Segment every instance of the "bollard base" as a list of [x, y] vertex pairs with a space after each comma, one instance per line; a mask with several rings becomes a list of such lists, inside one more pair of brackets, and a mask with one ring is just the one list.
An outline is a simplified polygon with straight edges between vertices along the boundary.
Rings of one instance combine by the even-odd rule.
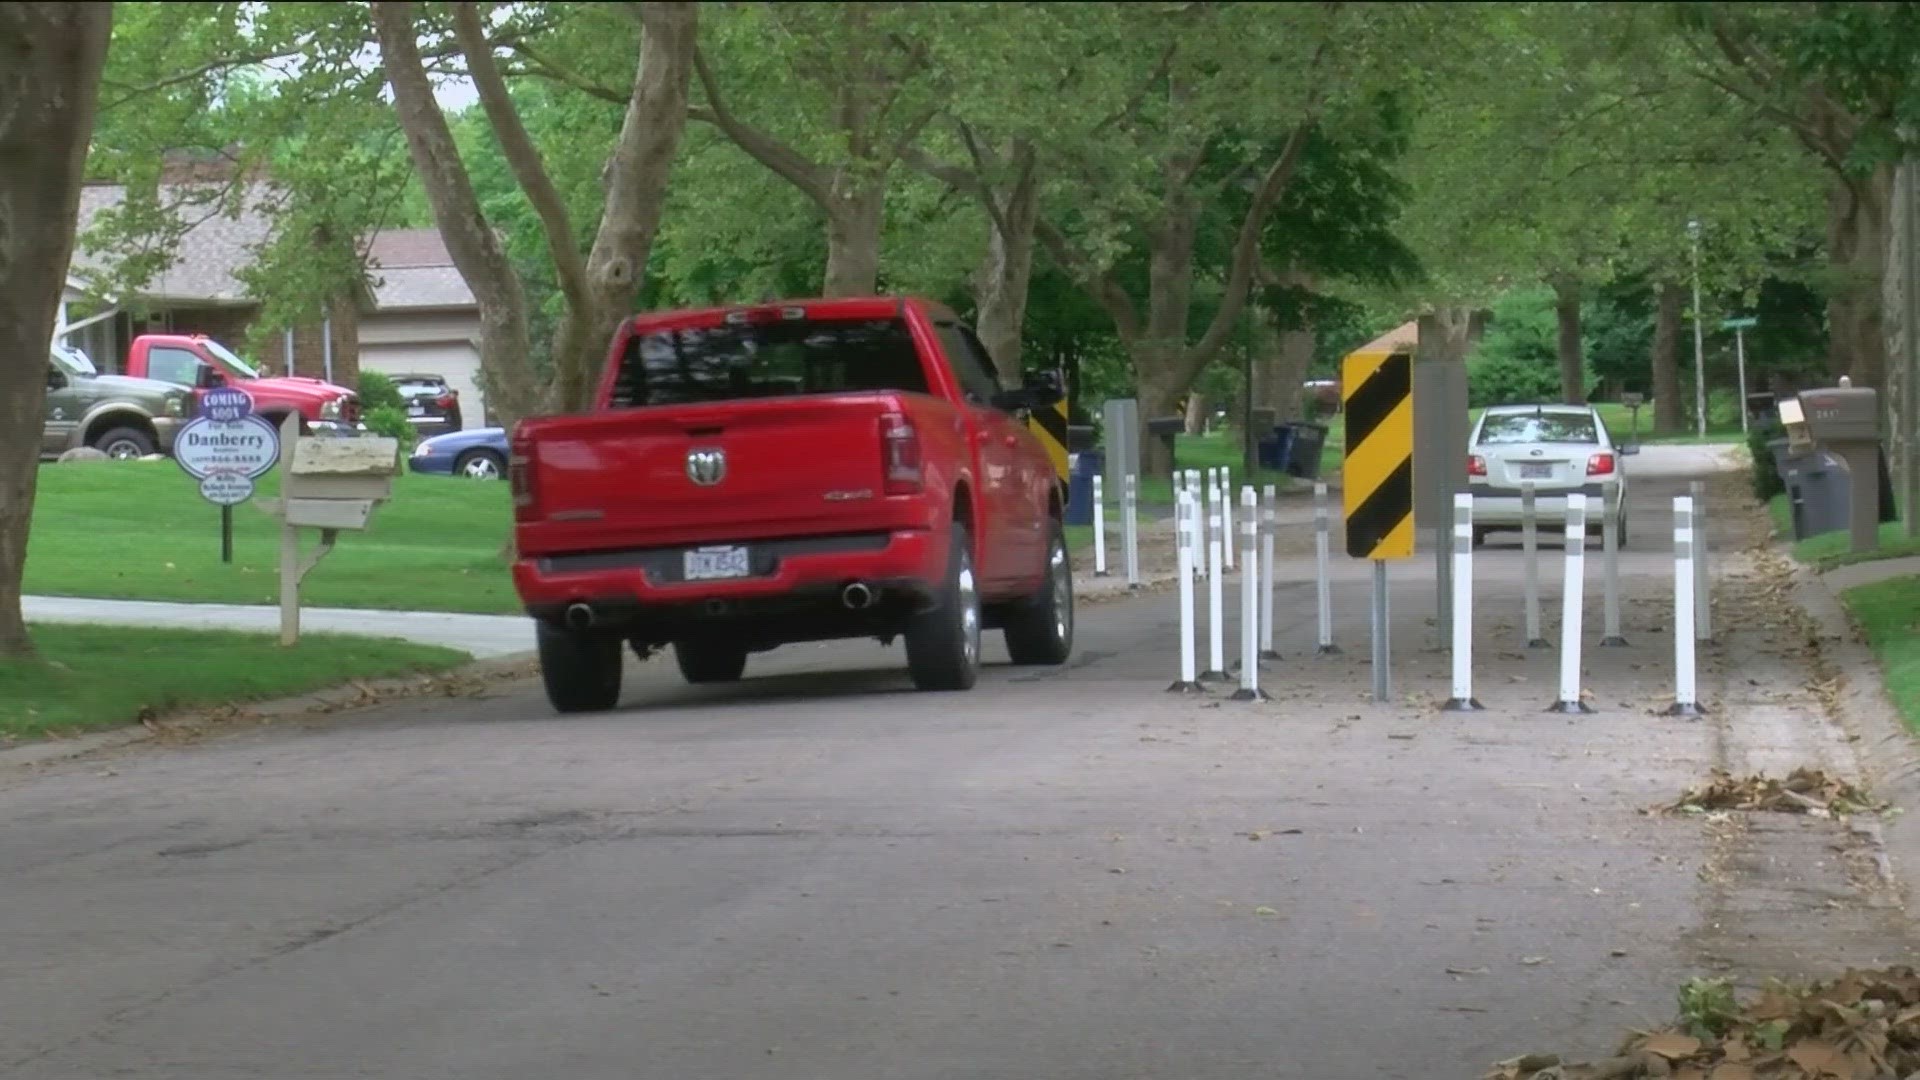
[[1316, 652], [1316, 656], [1331, 656], [1342, 655], [1342, 651], [1340, 647], [1335, 644], [1329, 643], [1317, 647]]
[[1484, 706], [1474, 698], [1451, 698], [1440, 707], [1441, 712], [1467, 712], [1484, 711]]
[[1262, 650], [1258, 655], [1260, 660], [1266, 660], [1277, 661], [1283, 659], [1282, 655], [1276, 650]]
[[1552, 643], [1546, 639], [1542, 638], [1536, 638], [1527, 642], [1527, 648], [1534, 649], [1544, 649], [1552, 647]]
[[1676, 702], [1664, 711], [1664, 715], [1679, 717], [1686, 717], [1697, 718], [1705, 715], [1707, 711], [1704, 706], [1697, 703], [1686, 703]]
[[1272, 700], [1271, 696], [1263, 690], [1243, 688], [1231, 695], [1230, 700], [1242, 702], [1263, 702]]
[[1622, 636], [1615, 635], [1606, 637], [1599, 642], [1600, 647], [1628, 647], [1630, 643]]
[[1205, 688], [1197, 681], [1190, 682], [1176, 680], [1166, 689], [1169, 693], [1192, 694], [1205, 694]]
[[1595, 714], [1597, 710], [1582, 701], [1557, 701], [1545, 711], [1549, 713], [1579, 715]]
[[1202, 672], [1198, 675], [1198, 681], [1202, 683], [1211, 682], [1218, 682], [1237, 681], [1227, 672], [1210, 670]]

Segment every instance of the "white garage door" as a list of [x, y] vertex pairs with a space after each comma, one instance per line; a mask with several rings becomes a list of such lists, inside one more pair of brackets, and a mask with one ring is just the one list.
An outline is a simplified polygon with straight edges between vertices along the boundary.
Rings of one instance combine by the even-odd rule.
[[363, 342], [361, 346], [361, 367], [388, 375], [411, 374], [440, 375], [459, 395], [464, 428], [470, 429], [488, 426], [485, 416], [484, 399], [474, 379], [479, 367], [477, 351], [468, 344], [387, 344]]

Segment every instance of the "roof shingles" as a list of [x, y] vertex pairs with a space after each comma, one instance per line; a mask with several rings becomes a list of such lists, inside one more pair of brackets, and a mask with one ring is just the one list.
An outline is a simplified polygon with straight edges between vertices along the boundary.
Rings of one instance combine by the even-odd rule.
[[[141, 291], [147, 299], [167, 302], [236, 304], [254, 302], [236, 274], [250, 263], [271, 235], [272, 223], [259, 195], [250, 189], [239, 212], [230, 214], [199, 206], [186, 206], [180, 214], [189, 227], [181, 236], [173, 265], [145, 284]], [[458, 271], [436, 229], [395, 229], [376, 232], [368, 246], [369, 273], [376, 311], [469, 308], [476, 306], [475, 298]], [[117, 185], [90, 185], [82, 188], [78, 224], [83, 235], [102, 211], [122, 203], [125, 189]], [[76, 243], [72, 267], [82, 278], [103, 269], [115, 259], [112, 252], [89, 253]]]

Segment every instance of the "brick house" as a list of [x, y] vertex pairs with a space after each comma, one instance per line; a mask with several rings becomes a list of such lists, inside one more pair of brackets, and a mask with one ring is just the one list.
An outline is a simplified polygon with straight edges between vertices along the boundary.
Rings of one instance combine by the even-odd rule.
[[[387, 373], [442, 374], [463, 399], [463, 420], [469, 428], [485, 423], [484, 400], [478, 389], [479, 322], [477, 305], [434, 230], [400, 229], [379, 232], [363, 241], [369, 274], [361, 288], [328, 304], [325, 316], [273, 336], [268, 346], [247, 358], [268, 375], [296, 374], [354, 386], [362, 366]], [[90, 275], [111, 265], [115, 252], [88, 253], [76, 243], [59, 333], [104, 372], [122, 371], [130, 342], [143, 332], [205, 334], [245, 355], [247, 336], [261, 315], [261, 302], [249, 295], [240, 275], [271, 236], [271, 218], [259, 207], [267, 190], [261, 181], [250, 181], [241, 209], [236, 214], [188, 209], [173, 264], [151, 278], [119, 305], [90, 311], [84, 295]], [[78, 227], [84, 233], [100, 213], [125, 199], [123, 186], [90, 182], [81, 191]], [[162, 182], [173, 186], [230, 182], [217, 166], [201, 162], [170, 169]]]

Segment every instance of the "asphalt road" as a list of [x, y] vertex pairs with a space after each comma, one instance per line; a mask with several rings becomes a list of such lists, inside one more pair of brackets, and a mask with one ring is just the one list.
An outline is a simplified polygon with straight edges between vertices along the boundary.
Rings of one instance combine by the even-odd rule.
[[[1595, 718], [1547, 717], [1552, 658], [1488, 659], [1488, 712], [1466, 716], [1363, 703], [1365, 641], [1350, 637], [1348, 657], [1277, 662], [1266, 676], [1279, 700], [1259, 707], [1164, 693], [1176, 670], [1170, 593], [1086, 607], [1075, 661], [1060, 671], [994, 666], [968, 695], [912, 693], [897, 644], [798, 647], [755, 659], [739, 686], [687, 688], [664, 662], [634, 667], [620, 712], [560, 720], [532, 686], [240, 733], [184, 748], [137, 748], [30, 773], [1, 770], [0, 1078], [654, 1078], [1301, 1078], [1478, 1076], [1493, 1059], [1544, 1047], [1606, 1052], [1625, 1025], [1663, 1018], [1728, 907], [1726, 885], [1703, 877], [1715, 854], [1698, 821], [1641, 815], [1724, 755], [1725, 731], [1611, 705], [1660, 691], [1659, 645], [1596, 672], [1610, 710]], [[1311, 652], [1312, 589], [1304, 582], [1281, 590], [1282, 652]], [[1408, 647], [1399, 677], [1406, 694], [1444, 693], [1444, 657]], [[1411, 642], [1430, 586], [1409, 575], [1395, 598]], [[1780, 902], [1782, 923], [1829, 902], [1832, 892]], [[1634, 580], [1654, 588], [1660, 559]], [[1730, 693], [1712, 661], [1707, 684]]]

